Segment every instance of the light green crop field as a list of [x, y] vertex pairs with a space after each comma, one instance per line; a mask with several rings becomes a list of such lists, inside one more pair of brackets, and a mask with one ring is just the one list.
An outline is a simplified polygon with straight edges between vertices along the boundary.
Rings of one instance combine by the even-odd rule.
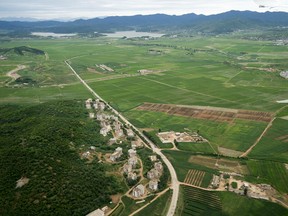
[[288, 174], [287, 169], [286, 169], [284, 164], [276, 162], [268, 161], [257, 161], [251, 160], [247, 162], [248, 170], [249, 168], [250, 175], [255, 177], [259, 180], [258, 181], [270, 183], [271, 185], [279, 191], [287, 193], [288, 191], [288, 184], [287, 186]]
[[288, 120], [284, 119], [277, 118], [273, 123], [273, 124], [269, 131], [265, 134], [261, 140], [250, 153], [249, 156], [252, 157], [261, 159], [276, 160], [283, 162], [288, 163]]

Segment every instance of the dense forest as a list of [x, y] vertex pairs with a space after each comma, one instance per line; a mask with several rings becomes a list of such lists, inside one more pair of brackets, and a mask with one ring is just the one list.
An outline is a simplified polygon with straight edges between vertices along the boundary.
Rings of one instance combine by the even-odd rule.
[[[98, 147], [102, 145], [107, 141], [99, 135], [100, 127], [98, 123], [88, 118], [88, 114], [84, 106], [83, 101], [60, 101], [56, 102], [49, 102], [37, 105], [30, 106], [10, 105], [2, 105], [0, 116], [1, 122], [0, 135], [1, 139], [0, 152], [0, 215], [84, 215], [98, 208], [108, 204], [110, 201], [110, 195], [122, 192], [121, 184], [115, 177], [106, 175], [107, 165], [98, 162], [97, 158], [92, 161], [81, 159], [80, 155], [81, 151], [87, 150], [92, 145]], [[20, 179], [30, 179], [24, 186], [16, 188], [16, 181]]]

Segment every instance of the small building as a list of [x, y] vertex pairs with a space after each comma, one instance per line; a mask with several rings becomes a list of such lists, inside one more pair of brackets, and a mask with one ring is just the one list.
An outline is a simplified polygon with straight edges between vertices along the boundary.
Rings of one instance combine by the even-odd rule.
[[128, 152], [130, 158], [133, 157], [135, 157], [137, 152], [137, 151], [133, 149], [129, 149]]
[[126, 132], [127, 130], [127, 135], [129, 138], [133, 138], [134, 137], [134, 133], [132, 129], [127, 129]]
[[154, 162], [154, 167], [158, 172], [162, 173], [163, 171], [163, 167], [162, 162], [156, 162], [155, 164]]
[[156, 155], [152, 155], [150, 156], [149, 157], [152, 162], [153, 162], [157, 160], [157, 156]]
[[105, 214], [103, 210], [99, 209], [96, 210], [86, 215], [87, 216], [105, 216]]
[[153, 179], [157, 179], [160, 178], [161, 174], [159, 171], [154, 168], [152, 169], [151, 170], [147, 172], [147, 178], [151, 180]]
[[84, 158], [88, 158], [90, 156], [90, 152], [88, 151], [83, 153], [82, 154], [83, 159]]
[[114, 153], [112, 155], [111, 153], [110, 160], [114, 162], [119, 158], [121, 157], [123, 153], [122, 152], [122, 148], [121, 147], [117, 147]]
[[220, 183], [220, 177], [218, 176], [213, 174], [213, 178], [211, 184], [212, 187], [214, 188], [218, 188]]
[[124, 173], [128, 174], [128, 173], [132, 172], [132, 165], [128, 164], [125, 164], [123, 168]]
[[120, 130], [115, 130], [115, 136], [116, 138], [120, 138], [120, 137], [124, 136], [124, 133], [122, 129], [118, 129]]
[[121, 130], [121, 123], [118, 121], [114, 121], [113, 125], [115, 130], [115, 131], [120, 130]]
[[91, 107], [92, 99], [90, 98], [86, 100], [85, 104], [87, 109], [91, 109]]
[[132, 180], [136, 180], [137, 178], [137, 174], [132, 172], [129, 172], [127, 178]]
[[105, 107], [105, 103], [101, 102], [99, 102], [98, 104], [98, 108], [101, 112], [102, 111], [104, 110], [106, 106]]
[[103, 121], [104, 119], [104, 117], [102, 113], [97, 113], [96, 117], [98, 121]]
[[117, 139], [115, 138], [110, 138], [108, 142], [108, 145], [111, 145], [117, 142]]
[[132, 166], [134, 169], [136, 167], [137, 163], [137, 157], [132, 157], [128, 159], [128, 164]]
[[89, 114], [89, 118], [93, 118], [91, 119], [95, 118], [95, 114], [91, 112]]
[[132, 194], [135, 198], [137, 198], [143, 196], [145, 192], [145, 187], [141, 184], [138, 185], [138, 186], [133, 189]]
[[149, 188], [154, 191], [158, 190], [158, 181], [154, 179], [152, 180], [150, 180], [149, 183]]
[[107, 136], [107, 135], [109, 131], [107, 127], [103, 127], [102, 129], [101, 127], [100, 133], [101, 135], [106, 136]]
[[91, 150], [95, 151], [96, 149], [96, 147], [94, 146], [90, 146], [90, 150]]

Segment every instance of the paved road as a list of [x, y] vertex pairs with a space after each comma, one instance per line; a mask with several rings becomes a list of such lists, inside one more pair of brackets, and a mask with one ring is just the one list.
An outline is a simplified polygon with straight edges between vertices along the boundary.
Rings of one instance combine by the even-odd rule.
[[180, 184], [177, 178], [177, 176], [174, 168], [170, 161], [167, 158], [161, 151], [161, 150], [156, 147], [154, 143], [149, 140], [141, 131], [128, 121], [125, 117], [112, 107], [100, 96], [82, 79], [72, 67], [69, 63], [67, 59], [65, 62], [66, 64], [72, 71], [75, 75], [82, 83], [95, 97], [100, 99], [101, 100], [107, 104], [108, 108], [110, 108], [112, 112], [120, 118], [125, 124], [129, 125], [142, 136], [145, 140], [150, 146], [155, 153], [159, 155], [168, 168], [171, 178], [171, 187], [170, 187], [173, 191], [172, 197], [169, 209], [167, 215], [168, 216], [173, 216], [175, 212], [177, 204], [179, 192], [179, 188]]

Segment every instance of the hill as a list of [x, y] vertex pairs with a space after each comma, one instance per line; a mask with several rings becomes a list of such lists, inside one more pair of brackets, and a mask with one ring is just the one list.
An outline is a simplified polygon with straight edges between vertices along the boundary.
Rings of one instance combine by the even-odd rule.
[[81, 33], [94, 32], [96, 31], [101, 33], [110, 32], [121, 30], [155, 31], [167, 32], [180, 31], [186, 30], [191, 31], [217, 34], [220, 33], [227, 33], [238, 30], [252, 29], [256, 27], [260, 28], [279, 27], [288, 27], [288, 13], [282, 12], [270, 12], [262, 13], [247, 11], [231, 11], [220, 14], [205, 16], [206, 15], [187, 14], [179, 16], [162, 14], [146, 15], [124, 16], [117, 16], [102, 18], [96, 18], [85, 20], [82, 19], [68, 22], [50, 21], [31, 22], [7, 21], [0, 21], [0, 29], [11, 30], [9, 31], [19, 32], [19, 31], [28, 33], [33, 31], [37, 31], [61, 33]]

